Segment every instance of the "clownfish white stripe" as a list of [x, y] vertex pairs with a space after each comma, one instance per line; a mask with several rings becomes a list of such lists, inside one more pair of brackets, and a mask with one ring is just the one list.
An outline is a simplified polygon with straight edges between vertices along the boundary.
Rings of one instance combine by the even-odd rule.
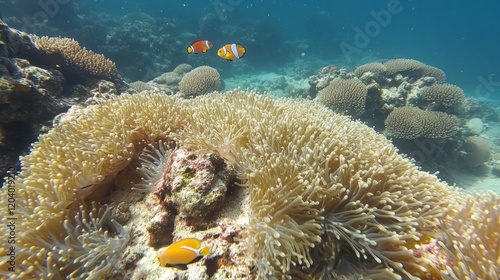
[[236, 44], [231, 44], [231, 50], [234, 56], [239, 59], [240, 58], [238, 52], [238, 50]]
[[205, 40], [205, 45], [209, 50], [211, 47], [209, 44], [211, 43], [207, 40]]
[[200, 249], [196, 249], [186, 246], [182, 246], [179, 248], [184, 249], [186, 249], [191, 251], [197, 255], [198, 256], [202, 255], [200, 254], [201, 248]]
[[223, 48], [224, 53], [222, 54], [225, 56], [227, 52], [225, 45]]

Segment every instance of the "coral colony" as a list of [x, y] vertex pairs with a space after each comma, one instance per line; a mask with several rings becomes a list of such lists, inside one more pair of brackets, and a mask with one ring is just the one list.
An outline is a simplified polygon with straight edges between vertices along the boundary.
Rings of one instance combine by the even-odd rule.
[[[499, 252], [500, 236], [500, 196], [496, 194], [468, 194], [418, 167], [413, 160], [402, 154], [386, 136], [391, 136], [396, 143], [417, 139], [439, 143], [452, 141], [457, 149], [441, 151], [448, 155], [444, 160], [458, 162], [465, 158], [471, 166], [481, 166], [490, 159], [489, 143], [472, 131], [482, 131], [475, 124], [474, 103], [466, 99], [459, 87], [445, 83], [445, 72], [415, 60], [398, 59], [363, 65], [351, 72], [331, 65], [310, 78], [309, 99], [275, 99], [270, 95], [238, 89], [221, 92], [222, 79], [215, 67], [182, 65], [148, 82], [124, 83], [111, 60], [82, 48], [73, 39], [37, 37], [13, 30], [1, 22], [1, 64], [17, 71], [2, 71], [2, 99], [10, 110], [8, 121], [15, 122], [21, 116], [22, 100], [11, 98], [15, 93], [33, 98], [42, 108], [44, 119], [30, 118], [23, 123], [32, 130], [59, 114], [21, 158], [19, 176], [6, 180], [0, 199], [2, 206], [9, 203], [9, 192], [15, 188], [15, 247], [0, 247], [0, 276], [9, 279], [401, 279], [497, 279], [500, 274]], [[11, 143], [13, 138], [1, 124], [0, 141]], [[10, 215], [1, 215], [1, 224], [9, 224]], [[369, 126], [353, 118], [369, 122]]]

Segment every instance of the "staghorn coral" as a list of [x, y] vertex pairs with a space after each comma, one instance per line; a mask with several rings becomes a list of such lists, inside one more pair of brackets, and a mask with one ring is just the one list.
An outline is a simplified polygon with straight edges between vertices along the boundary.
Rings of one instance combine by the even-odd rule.
[[421, 110], [416, 107], [411, 107], [407, 106], [394, 109], [387, 117], [385, 121], [386, 133], [392, 137], [406, 139], [415, 139], [420, 137], [431, 138], [446, 138], [455, 135], [458, 131], [458, 121], [456, 117], [442, 112], [437, 112]]
[[219, 74], [217, 70], [209, 66], [202, 66], [195, 68], [184, 75], [179, 84], [179, 88], [181, 93], [184, 97], [192, 97], [205, 94], [214, 91], [219, 90], [221, 83], [221, 79]]
[[464, 101], [464, 93], [462, 89], [457, 86], [449, 84], [437, 84], [429, 87], [426, 87], [420, 90], [419, 95], [422, 100], [426, 102], [435, 102], [438, 106], [451, 107], [460, 104]]
[[367, 89], [364, 83], [358, 79], [349, 79], [345, 80], [336, 78], [330, 84], [319, 92], [316, 99], [322, 104], [336, 111], [349, 114], [355, 116], [359, 116], [363, 114], [365, 110], [365, 105], [367, 94]]
[[[224, 268], [255, 266], [255, 275], [244, 275], [239, 277], [250, 277], [286, 279], [306, 276], [313, 279], [337, 278], [408, 279], [425, 278], [434, 266], [426, 258], [414, 253], [431, 237], [442, 235], [441, 225], [449, 223], [465, 196], [430, 174], [419, 170], [410, 160], [398, 154], [389, 141], [369, 127], [334, 113], [314, 101], [278, 100], [239, 90], [224, 94], [214, 93], [190, 100], [144, 92], [136, 95], [123, 95], [83, 109], [75, 109], [58, 123], [34, 145], [31, 153], [23, 159], [23, 169], [17, 180], [19, 203], [18, 219], [22, 227], [33, 229], [18, 237], [20, 269], [25, 269], [27, 277], [37, 278], [48, 270], [64, 267], [68, 263], [53, 263], [43, 253], [52, 251], [52, 241], [42, 244], [33, 239], [42, 239], [51, 229], [64, 227], [66, 214], [75, 214], [82, 199], [93, 200], [103, 196], [117, 173], [125, 173], [147, 144], [156, 145], [162, 141], [173, 141], [179, 148], [217, 153], [237, 170], [240, 183], [246, 186], [248, 194], [238, 200], [247, 222], [242, 228], [239, 257], [231, 257], [216, 246], [215, 273], [223, 273]], [[157, 278], [169, 269], [150, 269], [152, 249], [146, 246], [142, 235], [131, 235], [132, 241], [141, 240], [142, 254], [133, 254], [133, 259], [115, 273], [127, 271], [133, 276], [151, 279]], [[449, 257], [444, 271], [461, 266], [458, 257]], [[484, 236], [499, 225], [484, 223], [478, 236]], [[207, 243], [225, 230], [214, 226]], [[435, 278], [452, 278], [440, 270]], [[36, 264], [28, 257], [40, 251]], [[225, 247], [235, 244], [235, 239], [226, 239]], [[472, 239], [472, 246], [480, 246], [480, 239]], [[90, 263], [88, 269], [99, 269], [98, 264]], [[6, 273], [6, 264], [2, 263], [1, 272]], [[486, 205], [473, 206], [476, 212]], [[6, 203], [6, 195], [1, 195], [1, 202]], [[457, 230], [457, 234], [465, 233], [463, 228]], [[476, 268], [473, 264], [465, 263], [471, 269]], [[167, 155], [164, 149], [159, 156]], [[67, 269], [79, 269], [69, 265]], [[156, 211], [154, 206], [147, 211]]]
[[70, 38], [46, 37], [39, 37], [32, 34], [32, 38], [38, 49], [42, 52], [44, 56], [51, 60], [53, 68], [61, 68], [61, 71], [82, 72], [86, 75], [101, 77], [111, 78], [115, 77], [117, 69], [114, 62], [106, 58], [101, 54], [96, 54], [93, 52], [84, 48], [82, 49], [77, 41]]

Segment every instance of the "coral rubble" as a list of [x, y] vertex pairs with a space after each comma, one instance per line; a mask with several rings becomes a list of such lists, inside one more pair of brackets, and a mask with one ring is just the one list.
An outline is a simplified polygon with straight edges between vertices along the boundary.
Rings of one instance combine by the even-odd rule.
[[[188, 100], [146, 92], [133, 95], [124, 94], [85, 108], [75, 108], [56, 122], [53, 129], [41, 136], [28, 155], [22, 158], [23, 169], [15, 181], [18, 206], [16, 212], [19, 228], [25, 229], [17, 235], [16, 269], [23, 272], [14, 278], [95, 277], [158, 279], [194, 278], [199, 279], [296, 279], [300, 278], [323, 279], [356, 278], [387, 279], [453, 279], [461, 271], [483, 279], [500, 274], [500, 265], [491, 260], [498, 248], [499, 209], [492, 207], [499, 198], [464, 194], [428, 173], [421, 171], [386, 139], [364, 124], [334, 113], [314, 101], [298, 100], [277, 100], [250, 92], [236, 90], [224, 94], [214, 93]], [[159, 266], [155, 258], [157, 248], [186, 237], [195, 237], [211, 248], [212, 254], [183, 271]], [[236, 184], [222, 180], [225, 190], [215, 180], [227, 167], [235, 172]], [[191, 220], [200, 205], [209, 213], [200, 225]], [[192, 191], [207, 195], [195, 201], [186, 201], [183, 193]], [[7, 276], [9, 265], [5, 257], [1, 257], [1, 273]], [[6, 247], [0, 247], [1, 256], [6, 256]], [[7, 195], [1, 194], [0, 201], [6, 203]], [[455, 226], [459, 217], [461, 226]]]

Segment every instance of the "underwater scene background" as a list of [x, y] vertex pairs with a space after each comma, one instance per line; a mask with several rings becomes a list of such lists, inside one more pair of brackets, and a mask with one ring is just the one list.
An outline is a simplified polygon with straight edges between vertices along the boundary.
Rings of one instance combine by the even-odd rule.
[[274, 1], [223, 0], [169, 1], [0, 0], [0, 150], [2, 223], [6, 224], [0, 249], [0, 279], [499, 279], [500, 271], [500, 44], [500, 3], [493, 1]]

